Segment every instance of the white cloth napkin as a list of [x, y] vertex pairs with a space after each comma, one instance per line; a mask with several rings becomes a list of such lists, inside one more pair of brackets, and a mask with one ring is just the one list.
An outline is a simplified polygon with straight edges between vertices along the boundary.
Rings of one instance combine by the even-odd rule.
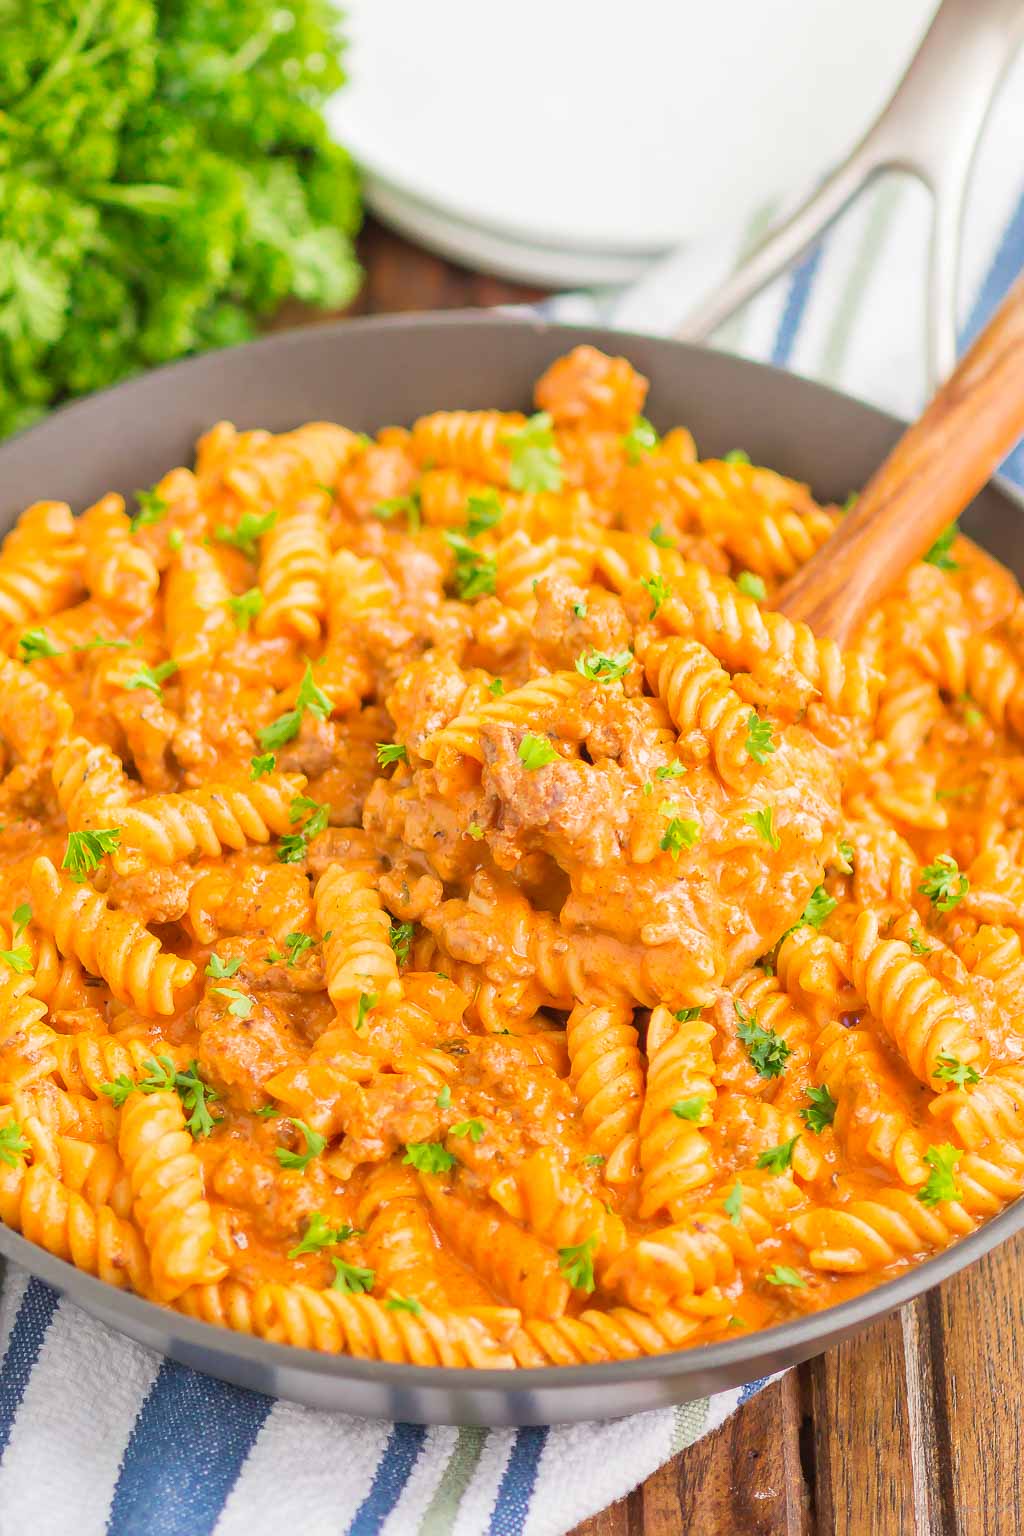
[[[387, 1424], [320, 1412], [248, 1393], [172, 1364], [101, 1326], [43, 1284], [11, 1268], [0, 1302], [0, 1536], [280, 1536], [282, 1529], [304, 1536], [557, 1536], [625, 1494], [671, 1456], [718, 1425], [764, 1382], [693, 1403], [616, 1422], [547, 1429], [486, 1431]], [[906, 415], [920, 406], [923, 389], [923, 302], [926, 205], [921, 189], [886, 181], [872, 189], [821, 246], [724, 329], [718, 344], [803, 372]], [[964, 249], [963, 334], [974, 334], [1024, 263], [1024, 65], [1013, 72], [993, 118], [971, 196]], [[766, 217], [764, 209], [735, 234], [665, 264], [632, 294], [568, 295], [545, 306], [549, 314], [656, 332], [672, 328], [710, 277], [724, 274]], [[1018, 448], [1006, 468], [1024, 484], [1024, 448]]]

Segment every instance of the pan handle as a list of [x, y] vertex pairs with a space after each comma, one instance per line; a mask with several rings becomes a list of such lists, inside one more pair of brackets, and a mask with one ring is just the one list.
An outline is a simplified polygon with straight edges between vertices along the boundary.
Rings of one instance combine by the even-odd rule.
[[876, 175], [897, 170], [918, 178], [930, 192], [932, 201], [928, 293], [928, 375], [933, 389], [954, 369], [957, 352], [957, 289], [963, 213], [970, 174], [981, 133], [1002, 77], [1024, 37], [1024, 7], [1019, 0], [944, 0], [893, 96], [845, 161], [786, 220], [767, 237], [718, 289], [699, 301], [673, 333], [681, 340], [704, 340], [731, 314], [751, 299], [823, 234]]

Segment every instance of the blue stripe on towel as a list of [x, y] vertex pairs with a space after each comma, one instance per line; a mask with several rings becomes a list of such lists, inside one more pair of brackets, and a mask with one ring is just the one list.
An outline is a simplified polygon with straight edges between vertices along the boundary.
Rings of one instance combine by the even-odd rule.
[[6, 1448], [17, 1412], [59, 1301], [58, 1293], [33, 1276], [29, 1280], [14, 1320], [6, 1353], [0, 1366], [0, 1457]]
[[226, 1384], [165, 1359], [132, 1430], [114, 1493], [107, 1536], [209, 1536], [274, 1401], [270, 1398]]
[[370, 1489], [348, 1529], [347, 1536], [375, 1536], [400, 1499], [419, 1457], [426, 1439], [426, 1429], [422, 1426], [398, 1423], [393, 1428], [385, 1447]]
[[775, 366], [782, 367], [788, 366], [809, 301], [814, 282], [822, 260], [823, 247], [820, 243], [815, 245], [793, 272], [789, 285], [786, 301], [770, 359]]
[[519, 1430], [498, 1491], [495, 1508], [488, 1531], [488, 1536], [520, 1536], [530, 1509], [530, 1505], [548, 1432], [547, 1427], [534, 1427]]

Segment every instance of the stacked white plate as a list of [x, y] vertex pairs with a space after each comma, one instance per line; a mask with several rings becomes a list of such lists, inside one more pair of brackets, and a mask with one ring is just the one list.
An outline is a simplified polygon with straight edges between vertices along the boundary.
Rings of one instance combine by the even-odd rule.
[[891, 92], [937, 5], [934, 0], [713, 0], [347, 0], [351, 84], [330, 103], [331, 128], [365, 169], [367, 203], [383, 220], [444, 255], [501, 275], [552, 285], [622, 283], [639, 275], [653, 258], [806, 183], [843, 155]]

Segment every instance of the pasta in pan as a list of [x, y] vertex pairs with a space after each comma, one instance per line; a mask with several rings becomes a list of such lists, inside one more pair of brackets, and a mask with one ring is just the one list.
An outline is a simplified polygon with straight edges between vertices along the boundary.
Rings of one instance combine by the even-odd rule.
[[684, 429], [659, 436], [642, 414], [647, 385], [628, 363], [582, 347], [555, 362], [536, 386], [536, 412], [442, 411], [370, 438], [321, 422], [279, 436], [218, 424], [199, 443], [194, 469], [174, 468], [130, 508], [112, 493], [76, 518], [59, 502], [27, 509], [0, 554], [0, 1220], [92, 1274], [209, 1322], [294, 1345], [415, 1364], [517, 1368], [637, 1357], [731, 1336], [831, 1305], [955, 1242], [1024, 1191], [1024, 600], [1011, 576], [951, 529], [864, 624], [846, 653], [771, 610], [772, 592], [824, 542], [843, 512], [740, 452], [702, 463]]

